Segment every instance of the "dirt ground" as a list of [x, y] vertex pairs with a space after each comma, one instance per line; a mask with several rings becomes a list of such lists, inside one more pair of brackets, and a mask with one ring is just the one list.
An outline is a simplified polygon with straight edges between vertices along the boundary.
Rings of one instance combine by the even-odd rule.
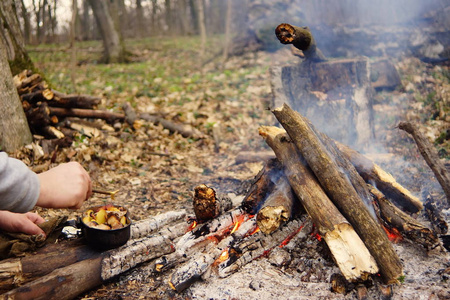
[[[285, 48], [276, 53], [258, 52], [230, 59], [223, 71], [218, 71], [219, 64], [208, 63], [201, 73], [187, 70], [178, 81], [179, 89], [164, 90], [164, 86], [170, 83], [171, 78], [154, 77], [143, 83], [149, 89], [160, 89], [165, 93], [144, 94], [137, 90], [118, 93], [103, 86], [102, 90], [92, 89], [94, 95], [103, 96], [101, 107], [117, 109], [122, 102], [131, 100], [137, 112], [158, 113], [172, 120], [191, 124], [203, 134], [203, 138], [187, 138], [144, 120], [132, 128], [126, 124], [108, 124], [96, 121], [102, 129], [91, 137], [80, 135], [71, 148], [58, 150], [55, 165], [72, 159], [80, 162], [90, 173], [95, 187], [107, 190], [120, 190], [113, 202], [127, 207], [134, 221], [171, 210], [186, 209], [192, 213], [193, 187], [203, 183], [225, 193], [244, 194], [246, 183], [252, 179], [263, 166], [263, 162], [236, 163], [235, 157], [244, 151], [264, 151], [269, 149], [258, 135], [258, 126], [276, 124], [268, 108], [272, 102], [268, 67], [274, 64], [299, 62]], [[367, 154], [419, 197], [426, 187], [441, 203], [444, 198], [443, 193], [410, 137], [395, 126], [401, 120], [419, 121], [424, 131], [436, 145], [437, 149], [448, 164], [450, 152], [448, 131], [450, 127], [449, 100], [450, 90], [448, 66], [426, 64], [415, 58], [404, 57], [393, 60], [402, 77], [403, 88], [390, 92], [380, 92], [375, 95], [375, 120], [377, 140], [373, 143], [374, 149]], [[355, 292], [345, 296], [329, 293], [329, 277], [302, 281], [300, 268], [294, 265], [286, 269], [274, 266], [264, 258], [244, 267], [240, 273], [225, 279], [197, 283], [182, 294], [175, 294], [166, 283], [166, 277], [145, 276], [146, 264], [129, 271], [78, 298], [85, 299], [275, 299], [355, 299]], [[450, 267], [449, 253], [437, 252], [429, 253], [405, 242], [395, 246], [405, 265], [406, 281], [402, 286], [394, 288], [394, 299], [449, 299], [448, 275], [438, 274], [441, 270]], [[36, 209], [44, 217], [61, 214], [74, 218], [85, 208], [111, 201], [107, 196], [95, 195], [78, 211]], [[49, 157], [37, 157], [31, 149], [23, 149], [15, 155], [33, 167], [45, 163]], [[162, 54], [144, 52], [139, 55], [139, 61], [143, 61]], [[331, 261], [325, 260], [322, 265], [328, 268], [327, 275], [336, 268]], [[119, 66], [117, 72], [128, 72], [127, 68]], [[134, 79], [130, 77], [130, 86]]]

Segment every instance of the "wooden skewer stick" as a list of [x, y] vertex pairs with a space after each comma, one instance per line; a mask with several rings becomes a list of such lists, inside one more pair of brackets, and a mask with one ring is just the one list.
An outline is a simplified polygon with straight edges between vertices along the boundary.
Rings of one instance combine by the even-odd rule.
[[118, 190], [112, 191], [108, 191], [97, 189], [92, 189], [92, 192], [95, 193], [101, 194], [110, 195], [111, 199], [114, 200], [115, 195], [120, 191]]

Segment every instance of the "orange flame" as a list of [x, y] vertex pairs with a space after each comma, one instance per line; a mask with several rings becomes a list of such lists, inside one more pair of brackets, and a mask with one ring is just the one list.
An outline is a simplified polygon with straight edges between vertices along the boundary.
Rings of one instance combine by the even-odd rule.
[[293, 237], [299, 233], [303, 227], [303, 225], [299, 227], [298, 230], [297, 230], [291, 234], [283, 241], [281, 243], [279, 246], [281, 248], [285, 246], [291, 241]]
[[250, 233], [250, 235], [256, 234], [256, 233], [260, 231], [259, 225], [258, 227], [257, 225], [253, 232]]
[[403, 238], [399, 231], [395, 228], [388, 228], [384, 226], [382, 226], [386, 233], [388, 237], [388, 238], [391, 242], [396, 243], [400, 242]]

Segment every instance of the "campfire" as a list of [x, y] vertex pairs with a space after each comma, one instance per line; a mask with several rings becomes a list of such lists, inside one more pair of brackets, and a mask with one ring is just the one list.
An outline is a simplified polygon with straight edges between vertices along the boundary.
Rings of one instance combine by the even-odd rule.
[[[269, 126], [260, 127], [260, 134], [276, 154], [276, 158], [269, 159], [254, 181], [241, 202], [219, 194], [214, 189], [203, 184], [196, 187], [193, 201], [195, 216], [188, 217], [186, 211], [170, 212], [133, 223], [130, 241], [120, 248], [98, 252], [80, 243], [78, 238], [74, 242], [51, 247], [36, 255], [3, 261], [0, 265], [3, 289], [22, 285], [5, 293], [4, 297], [29, 298], [62, 295], [69, 299], [144, 262], [149, 262], [146, 268], [148, 275], [168, 274], [168, 285], [176, 292], [182, 292], [200, 279], [207, 281], [230, 276], [252, 261], [270, 256], [281, 265], [288, 259], [276, 249], [298, 247], [307, 240], [315, 240], [323, 245], [339, 269], [330, 279], [330, 287], [335, 292], [346, 293], [353, 288], [366, 289], [364, 282], [379, 282], [384, 288], [382, 293], [391, 294], [390, 284], [399, 284], [403, 277], [402, 264], [390, 240], [407, 239], [429, 250], [439, 246], [439, 241], [435, 232], [416, 221], [408, 214], [422, 209], [421, 203], [378, 166], [357, 152], [335, 142], [314, 128], [306, 118], [285, 105], [272, 111], [285, 129]], [[407, 212], [396, 207], [388, 198], [396, 199]], [[35, 264], [44, 258], [47, 263], [36, 270]]]

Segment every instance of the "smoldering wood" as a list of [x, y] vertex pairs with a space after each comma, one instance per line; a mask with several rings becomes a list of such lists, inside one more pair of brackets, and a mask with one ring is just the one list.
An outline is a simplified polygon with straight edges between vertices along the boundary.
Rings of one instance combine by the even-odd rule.
[[372, 186], [370, 186], [370, 191], [374, 198], [379, 209], [379, 217], [384, 225], [389, 229], [395, 228], [402, 236], [416, 244], [422, 245], [425, 249], [429, 250], [434, 248], [440, 243], [434, 232], [422, 224], [405, 213], [390, 202], [379, 190]]
[[348, 282], [342, 274], [338, 273], [335, 273], [331, 275], [330, 279], [331, 289], [333, 292], [345, 295], [347, 292], [349, 283]]
[[271, 193], [267, 197], [263, 205], [257, 214], [257, 223], [260, 230], [265, 234], [269, 234], [277, 230], [280, 226], [291, 218], [295, 203], [297, 201], [286, 177], [282, 176], [276, 181], [275, 186]]
[[278, 120], [283, 126], [325, 190], [339, 210], [354, 228], [375, 259], [380, 270], [380, 273], [385, 281], [389, 283], [397, 283], [398, 279], [403, 273], [401, 262], [386, 234], [379, 224], [373, 217], [357, 193], [348, 179], [346, 174], [338, 168], [333, 157], [331, 157], [329, 153], [317, 136], [311, 129], [304, 117], [291, 109], [288, 105], [284, 104], [283, 106], [272, 111]]
[[131, 228], [130, 239], [136, 239], [148, 236], [162, 229], [168, 225], [168, 224], [172, 224], [181, 220], [185, 218], [188, 213], [184, 210], [177, 211], [171, 211], [141, 220], [134, 222]]
[[146, 114], [139, 114], [139, 118], [152, 123], [156, 124], [160, 124], [171, 132], [173, 133], [176, 132], [180, 133], [183, 137], [202, 138], [204, 138], [204, 135], [197, 129], [190, 125], [186, 124], [177, 123], [167, 120], [162, 117]]
[[[274, 151], [278, 159], [284, 167], [284, 171], [289, 182], [292, 188], [328, 246], [338, 266], [345, 277], [350, 281], [365, 280], [371, 275], [378, 272], [377, 264], [371, 254], [353, 228], [329, 198], [310, 169], [290, 138], [282, 128], [263, 126], [259, 130], [259, 134], [264, 138], [266, 142]], [[353, 213], [359, 213], [358, 208], [354, 208]]]
[[394, 177], [382, 169], [382, 168], [359, 152], [337, 141], [336, 144], [340, 150], [354, 166], [363, 179], [368, 183], [372, 183], [390, 199], [397, 205], [403, 209], [412, 213], [416, 213], [423, 209], [423, 203], [408, 190], [397, 182]]
[[241, 206], [244, 210], [246, 212], [253, 215], [257, 213], [267, 196], [273, 189], [276, 181], [282, 173], [281, 165], [277, 159], [274, 158], [267, 161], [262, 169], [258, 173], [255, 177], [247, 193], [242, 202]]
[[195, 215], [198, 222], [202, 223], [208, 220], [212, 219], [216, 217], [223, 212], [228, 210], [232, 207], [231, 199], [223, 195], [219, 198], [214, 189], [205, 185], [206, 184], [202, 184], [195, 187], [194, 190], [193, 206]]
[[425, 206], [424, 204], [426, 215], [427, 215], [433, 229], [435, 233], [442, 235], [446, 234], [448, 231], [448, 225], [443, 216], [441, 212], [438, 208], [436, 203], [434, 200], [433, 196], [428, 192], [427, 191], [425, 198]]
[[303, 51], [306, 60], [314, 62], [326, 61], [325, 57], [318, 47], [316, 42], [309, 28], [307, 27], [300, 27], [291, 25], [286, 23], [282, 23], [275, 28], [275, 33], [279, 41], [283, 44], [291, 44], [298, 49]]
[[447, 198], [447, 202], [450, 206], [450, 175], [445, 166], [440, 159], [438, 154], [436, 150], [426, 137], [425, 135], [421, 133], [419, 128], [417, 124], [410, 122], [401, 122], [398, 124], [398, 128], [403, 130], [412, 135], [422, 156], [432, 170], [441, 186], [442, 187]]
[[256, 224], [255, 218], [253, 218], [242, 223], [238, 229], [233, 233], [220, 240], [217, 244], [213, 242], [207, 245], [206, 249], [197, 253], [185, 264], [177, 269], [171, 276], [169, 284], [172, 288], [178, 292], [180, 292], [189, 287], [190, 285], [201, 277], [219, 257], [222, 253], [228, 249], [235, 240], [239, 240], [250, 232], [254, 231]]
[[292, 221], [287, 223], [274, 233], [266, 235], [259, 231], [241, 240], [230, 248], [229, 253], [230, 251], [230, 258], [218, 265], [218, 275], [222, 278], [227, 277], [236, 272], [243, 266], [258, 258], [268, 254], [273, 248], [278, 247], [282, 244], [282, 242], [289, 238], [295, 239], [295, 236], [297, 236], [304, 232], [308, 235], [311, 231], [312, 223], [310, 219], [306, 219], [303, 223], [300, 219], [293, 219]]

